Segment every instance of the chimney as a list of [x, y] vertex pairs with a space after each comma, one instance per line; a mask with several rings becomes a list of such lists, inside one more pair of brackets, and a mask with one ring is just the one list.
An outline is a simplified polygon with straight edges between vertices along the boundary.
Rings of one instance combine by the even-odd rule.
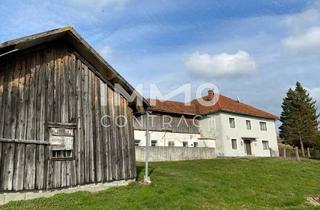
[[208, 89], [208, 100], [212, 100], [214, 96], [214, 92], [211, 88], [209, 91]]

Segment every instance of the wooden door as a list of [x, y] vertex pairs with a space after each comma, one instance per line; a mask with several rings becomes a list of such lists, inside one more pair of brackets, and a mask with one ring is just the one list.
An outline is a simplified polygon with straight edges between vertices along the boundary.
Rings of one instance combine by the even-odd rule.
[[245, 152], [246, 150], [247, 155], [252, 155], [251, 147], [251, 143], [250, 140], [244, 140], [245, 148]]

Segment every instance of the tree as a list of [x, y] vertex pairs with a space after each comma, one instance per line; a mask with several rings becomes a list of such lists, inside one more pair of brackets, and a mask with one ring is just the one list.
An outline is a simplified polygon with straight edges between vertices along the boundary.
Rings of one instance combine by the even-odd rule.
[[280, 120], [282, 124], [279, 129], [280, 129], [280, 137], [285, 139], [287, 143], [300, 147], [302, 151], [302, 155], [305, 157], [304, 149], [306, 145], [310, 147], [316, 146], [318, 139], [319, 132], [318, 131], [318, 117], [317, 112], [316, 103], [309, 94], [302, 86], [298, 81], [297, 81], [295, 90], [289, 89], [286, 96], [283, 101], [282, 106], [283, 110], [281, 114]]
[[291, 128], [290, 121], [290, 116], [293, 111], [293, 103], [295, 96], [295, 95], [294, 91], [290, 88], [287, 93], [286, 97], [283, 100], [282, 106], [281, 106], [283, 111], [282, 112], [280, 118], [280, 122], [281, 120], [282, 124], [279, 128], [280, 132], [280, 137], [285, 140], [285, 143], [293, 144], [293, 140], [291, 138], [290, 130], [291, 132], [290, 126]]

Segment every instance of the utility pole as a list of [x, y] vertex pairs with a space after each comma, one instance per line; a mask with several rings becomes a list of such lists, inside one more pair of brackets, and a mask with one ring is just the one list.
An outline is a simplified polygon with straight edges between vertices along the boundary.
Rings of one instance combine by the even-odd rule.
[[151, 112], [147, 111], [146, 112], [146, 138], [145, 155], [145, 169], [144, 184], [150, 184], [151, 182], [151, 180], [149, 176], [149, 161], [148, 163], [149, 159], [149, 151], [150, 141], [149, 124], [149, 113]]

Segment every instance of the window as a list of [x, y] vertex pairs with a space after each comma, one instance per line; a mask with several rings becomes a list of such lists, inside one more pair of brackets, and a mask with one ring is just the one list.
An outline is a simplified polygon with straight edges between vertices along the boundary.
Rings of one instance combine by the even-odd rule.
[[172, 141], [169, 141], [168, 144], [169, 147], [174, 147], [175, 145], [176, 144]]
[[151, 146], [155, 147], [156, 145], [157, 147], [157, 141], [156, 140], [152, 140], [151, 142]]
[[135, 140], [134, 143], [135, 141], [135, 146], [139, 146], [141, 141], [142, 140]]
[[260, 122], [260, 130], [265, 131], [267, 130], [267, 126], [266, 122]]
[[183, 147], [188, 147], [188, 142], [183, 142]]
[[233, 118], [229, 118], [230, 129], [231, 128], [235, 128], [235, 119]]
[[198, 142], [194, 142], [193, 146], [196, 147], [198, 147]]
[[66, 128], [62, 127], [51, 127], [49, 130], [50, 158], [54, 160], [55, 159], [60, 160], [73, 158], [73, 154], [74, 134], [74, 129], [70, 128]]
[[56, 150], [58, 151], [52, 150], [51, 157], [51, 159], [65, 159], [72, 158], [72, 150]]
[[237, 140], [236, 139], [232, 139], [231, 141], [232, 145], [232, 149], [236, 150], [237, 148]]
[[247, 130], [251, 130], [251, 121], [250, 120], [246, 120], [246, 124]]
[[262, 141], [263, 149], [265, 150], [269, 150], [269, 145], [268, 141]]

